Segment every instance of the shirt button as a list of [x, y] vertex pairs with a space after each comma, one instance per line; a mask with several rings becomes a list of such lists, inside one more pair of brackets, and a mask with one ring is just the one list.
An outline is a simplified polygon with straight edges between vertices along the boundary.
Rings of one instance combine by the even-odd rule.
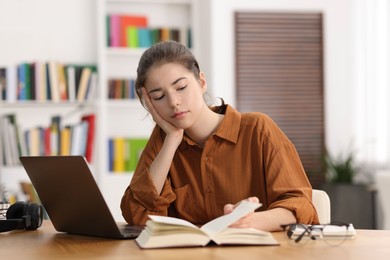
[[204, 161], [208, 161], [208, 157], [204, 157]]

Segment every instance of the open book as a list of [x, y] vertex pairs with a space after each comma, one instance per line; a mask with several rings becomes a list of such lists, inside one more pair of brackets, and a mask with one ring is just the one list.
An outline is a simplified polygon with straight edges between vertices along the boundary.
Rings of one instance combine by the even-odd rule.
[[205, 246], [212, 241], [219, 245], [225, 244], [236, 245], [276, 245], [280, 244], [274, 238], [271, 233], [251, 228], [229, 228], [229, 226], [238, 220], [261, 206], [261, 203], [255, 203], [244, 200], [229, 214], [217, 218], [207, 223], [200, 228], [189, 222], [181, 219], [170, 217], [149, 215], [150, 220], [147, 220], [146, 227], [139, 236], [136, 241], [141, 248], [155, 248], [176, 247]]

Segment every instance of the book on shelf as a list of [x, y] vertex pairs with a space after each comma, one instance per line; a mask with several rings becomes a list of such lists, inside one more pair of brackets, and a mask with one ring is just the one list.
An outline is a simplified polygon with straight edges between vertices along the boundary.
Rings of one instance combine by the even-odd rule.
[[105, 34], [106, 38], [106, 46], [110, 46], [111, 45], [111, 41], [110, 30], [111, 24], [110, 19], [111, 19], [109, 15], [106, 15], [105, 20], [105, 27], [106, 25], [105, 29], [107, 30], [105, 30], [106, 36]]
[[126, 28], [125, 34], [126, 38], [126, 46], [122, 46], [124, 47], [135, 48], [139, 48], [138, 28], [134, 26], [129, 26], [127, 27]]
[[23, 138], [21, 129], [16, 119], [16, 114], [6, 114], [1, 116], [0, 121], [0, 127], [1, 149], [3, 152], [3, 164], [9, 166], [14, 166], [19, 165], [19, 156], [26, 155], [26, 145]]
[[28, 77], [29, 73], [27, 67], [25, 63], [22, 63], [17, 66], [17, 77], [18, 81], [17, 90], [17, 96], [18, 100], [27, 100], [28, 98], [28, 88], [30, 87], [29, 84]]
[[159, 42], [161, 38], [161, 32], [160, 28], [150, 28], [151, 41], [153, 44]]
[[85, 135], [86, 137], [86, 130], [84, 133], [82, 122], [79, 122], [69, 127], [71, 139], [70, 138], [69, 151], [69, 155], [76, 155], [85, 154], [85, 151], [84, 151], [82, 146], [85, 145], [83, 141]]
[[97, 87], [97, 66], [95, 65], [84, 65], [80, 66], [76, 65], [72, 65], [75, 67], [75, 97], [77, 101], [84, 101], [90, 98], [90, 97], [93, 92]]
[[58, 63], [55, 61], [49, 61], [48, 64], [49, 72], [48, 70], [50, 86], [51, 100], [54, 102], [59, 102], [60, 100], [59, 80], [58, 79]]
[[85, 99], [87, 100], [91, 100], [95, 98], [95, 93], [98, 87], [98, 73], [95, 71], [94, 70], [91, 74], [91, 75], [88, 86]]
[[59, 99], [63, 101], [69, 100], [68, 99], [68, 92], [67, 79], [66, 79], [64, 66], [62, 63], [58, 63], [57, 65], [58, 75], [58, 81], [59, 95]]
[[117, 173], [123, 173], [125, 170], [125, 139], [121, 137], [118, 137], [114, 139], [114, 146], [113, 167], [113, 171]]
[[76, 80], [75, 67], [73, 66], [66, 66], [65, 68], [66, 72], [66, 76], [68, 84], [68, 99], [71, 103], [72, 102], [76, 100]]
[[91, 76], [92, 72], [91, 68], [86, 67], [82, 69], [80, 77], [80, 81], [78, 85], [77, 92], [77, 97], [76, 97], [78, 101], [82, 101], [86, 99], [87, 95], [87, 90], [88, 86]]
[[170, 40], [170, 28], [166, 27], [162, 27], [161, 29], [160, 27], [160, 38], [161, 36], [160, 40], [162, 41], [166, 41]]
[[51, 85], [49, 67], [49, 63], [45, 63], [45, 67], [44, 70], [46, 86], [44, 86], [46, 95], [46, 100], [51, 100], [52, 98]]
[[126, 166], [126, 170], [131, 172], [135, 170], [138, 163], [140, 157], [147, 143], [148, 139], [142, 138], [132, 138], [128, 139], [128, 157]]
[[137, 97], [135, 91], [135, 80], [133, 79], [109, 79], [108, 82], [108, 98], [111, 99], [136, 99]]
[[180, 42], [180, 30], [176, 28], [171, 28], [169, 31], [170, 35], [169, 36], [170, 39], [177, 42]]
[[115, 99], [119, 99], [123, 98], [124, 94], [124, 85], [125, 85], [123, 81], [124, 80], [119, 80], [115, 81], [115, 88], [114, 97]]
[[114, 139], [110, 138], [108, 141], [108, 171], [113, 171], [114, 165]]
[[46, 86], [47, 84], [46, 79], [47, 81], [46, 74], [46, 67], [44, 62], [43, 62], [38, 61], [34, 63], [35, 73], [35, 100], [40, 101], [46, 101], [47, 99], [47, 93]]
[[36, 63], [31, 63], [30, 65], [29, 63], [30, 69], [30, 100], [35, 100], [37, 99], [36, 94]]
[[51, 127], [49, 126], [44, 128], [43, 140], [44, 144], [44, 153], [42, 153], [46, 156], [50, 156], [51, 154]]
[[16, 121], [16, 116], [13, 114], [9, 115], [4, 115], [0, 117], [0, 135], [2, 148], [0, 150], [7, 151], [3, 154], [3, 158], [4, 165], [9, 166], [19, 165], [19, 156], [29, 155], [32, 156], [70, 155], [83, 155], [90, 163], [92, 160], [92, 156], [94, 140], [95, 118], [95, 114], [88, 114], [82, 115], [80, 121], [75, 123], [70, 123], [63, 127], [61, 126], [62, 116], [59, 115], [51, 116], [49, 126], [38, 126], [22, 131]]
[[10, 116], [14, 116], [12, 115], [3, 115], [1, 118], [1, 128], [0, 126], [2, 140], [1, 140], [3, 155], [3, 164], [6, 165], [11, 166], [16, 165], [16, 159], [18, 155], [17, 152], [17, 146], [15, 136], [15, 127], [11, 121], [11, 120]]
[[51, 155], [59, 155], [61, 150], [61, 137], [62, 121], [62, 117], [59, 115], [54, 115], [56, 116], [52, 116], [50, 120], [51, 136]]
[[108, 24], [109, 28], [109, 32], [108, 34], [110, 38], [110, 45], [108, 46], [115, 47], [120, 47], [120, 24], [120, 15], [116, 14], [110, 14], [108, 20], [109, 18], [109, 22]]
[[[120, 15], [119, 36], [120, 34], [120, 46], [123, 47], [137, 47], [138, 45], [138, 40], [129, 38], [129, 27], [130, 29], [130, 35], [132, 35], [132, 37], [137, 37], [138, 39], [137, 32], [137, 28], [143, 28], [148, 26], [148, 21], [146, 16], [136, 15]], [[135, 46], [132, 45], [135, 44]]]
[[84, 135], [84, 144], [85, 144], [82, 149], [85, 151], [85, 157], [88, 162], [92, 162], [94, 146], [95, 132], [95, 126], [96, 116], [97, 115], [93, 114], [82, 115], [81, 121], [87, 123], [87, 126], [83, 125], [83, 131], [86, 135], [86, 138]]
[[18, 88], [18, 74], [17, 70], [18, 70], [17, 66], [7, 66], [1, 68], [2, 74], [2, 84], [4, 84], [2, 90], [2, 94], [3, 100], [10, 102], [14, 102], [17, 100]]
[[0, 100], [5, 100], [6, 98], [6, 68], [0, 68]]
[[138, 34], [137, 32], [138, 42], [138, 47], [143, 48], [147, 48], [151, 46], [152, 46], [153, 42], [152, 39], [152, 35], [150, 29], [146, 28], [138, 28]]
[[146, 145], [148, 140], [147, 138], [131, 138], [119, 137], [109, 138], [108, 145], [108, 150], [109, 170], [115, 173], [131, 172], [134, 171], [138, 163], [140, 156]]
[[61, 146], [60, 155], [61, 155], [65, 156], [70, 155], [71, 145], [71, 126], [65, 126], [65, 127], [61, 129], [60, 134], [61, 142]]
[[[97, 86], [97, 66], [92, 64], [67, 65], [57, 61], [51, 61], [46, 62], [38, 61], [28, 63], [21, 63], [14, 66], [0, 67], [0, 100], [4, 100], [10, 102], [30, 100], [34, 100], [42, 102], [47, 101], [59, 102], [68, 101], [83, 101], [91, 98]], [[76, 92], [80, 89], [80, 93]]]
[[25, 132], [27, 146], [28, 148], [28, 152], [30, 156], [37, 156], [41, 155], [41, 149], [40, 149], [42, 141], [41, 142], [40, 135], [41, 137], [40, 132], [42, 128], [38, 127], [35, 127]]
[[205, 246], [211, 243], [219, 245], [279, 245], [278, 241], [273, 237], [272, 233], [251, 228], [230, 228], [229, 226], [241, 218], [260, 207], [262, 203], [256, 203], [243, 200], [239, 204], [231, 213], [219, 217], [199, 227], [185, 220], [171, 217], [159, 216], [150, 215], [145, 228], [136, 240], [137, 244], [142, 248], [157, 248], [180, 247], [186, 247]]
[[112, 47], [146, 48], [147, 48], [158, 42], [163, 41], [172, 40], [180, 42], [189, 47], [191, 46], [190, 28], [177, 26], [178, 27], [169, 26], [151, 27], [148, 23], [148, 17], [142, 15], [118, 14], [108, 14], [106, 20], [107, 46]]

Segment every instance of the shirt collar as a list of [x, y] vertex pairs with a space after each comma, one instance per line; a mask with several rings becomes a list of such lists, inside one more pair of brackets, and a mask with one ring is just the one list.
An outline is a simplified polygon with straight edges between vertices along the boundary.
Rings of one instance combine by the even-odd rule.
[[240, 128], [241, 120], [241, 113], [240, 113], [232, 107], [230, 105], [226, 105], [226, 109], [224, 118], [220, 125], [215, 134], [216, 135], [231, 142], [235, 143], [237, 142]]
[[[221, 138], [229, 141], [233, 143], [236, 143], [237, 141], [240, 128], [241, 117], [241, 113], [240, 113], [232, 107], [230, 105], [226, 105], [225, 115], [220, 125], [214, 135], [215, 135]], [[184, 135], [183, 140], [179, 147], [182, 151], [189, 147], [187, 146], [190, 145], [198, 145], [192, 140], [188, 137], [189, 136]]]

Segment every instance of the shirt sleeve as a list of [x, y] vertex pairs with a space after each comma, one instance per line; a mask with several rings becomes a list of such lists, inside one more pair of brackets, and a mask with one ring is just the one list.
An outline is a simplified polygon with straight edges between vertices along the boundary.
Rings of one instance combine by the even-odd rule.
[[176, 198], [176, 196], [171, 187], [169, 179], [167, 178], [160, 195], [158, 193], [149, 174], [149, 168], [158, 152], [160, 134], [158, 128], [155, 128], [141, 156], [133, 176], [130, 184], [125, 191], [121, 201], [121, 208], [124, 219], [131, 225], [144, 225], [149, 215], [168, 215], [168, 209], [170, 205]]
[[312, 188], [304, 169], [296, 149], [294, 145], [276, 124], [268, 116], [264, 123], [263, 128], [266, 137], [264, 142], [260, 146], [262, 150], [264, 165], [265, 179], [267, 194], [267, 201], [268, 209], [278, 208], [278, 207], [290, 210], [295, 215], [297, 223], [312, 224], [318, 224], [318, 218], [317, 213], [312, 202]]
[[298, 223], [311, 224], [319, 224], [317, 213], [312, 202], [312, 188], [301, 163], [297, 152], [295, 148], [291, 143], [278, 150], [275, 156], [268, 165], [269, 170], [267, 178], [267, 186], [272, 188], [268, 189], [269, 209], [280, 207], [290, 210], [295, 216]]

